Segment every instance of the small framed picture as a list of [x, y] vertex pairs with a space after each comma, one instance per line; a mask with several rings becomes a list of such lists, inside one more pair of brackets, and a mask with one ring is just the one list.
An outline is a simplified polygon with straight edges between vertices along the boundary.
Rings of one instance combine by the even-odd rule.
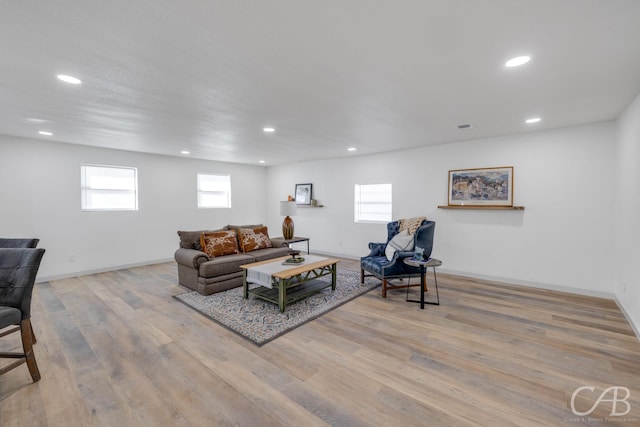
[[452, 206], [455, 205], [462, 206], [466, 205], [497, 206], [513, 206], [513, 167], [500, 167], [496, 168], [483, 168], [460, 170], [453, 170], [449, 171], [449, 196], [448, 205]]
[[312, 195], [312, 184], [296, 184], [295, 189], [295, 198], [296, 204], [301, 205], [311, 205]]

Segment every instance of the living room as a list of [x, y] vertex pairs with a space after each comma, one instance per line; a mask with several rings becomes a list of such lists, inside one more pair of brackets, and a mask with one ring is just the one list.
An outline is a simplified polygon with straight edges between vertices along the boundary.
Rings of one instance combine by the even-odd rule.
[[[386, 140], [388, 148], [369, 153], [364, 150], [320, 158], [257, 164], [217, 160], [144, 152], [129, 140], [130, 150], [65, 142], [64, 137], [26, 136], [5, 131], [0, 135], [2, 208], [0, 212], [0, 235], [4, 237], [38, 237], [46, 252], [38, 276], [39, 283], [170, 262], [178, 244], [177, 230], [215, 229], [226, 224], [264, 223], [273, 237], [281, 236], [280, 202], [295, 192], [295, 184], [313, 183], [313, 196], [323, 208], [299, 208], [294, 218], [296, 235], [309, 237], [311, 252], [354, 260], [368, 253], [368, 243], [386, 238], [386, 223], [354, 223], [354, 184], [391, 183], [393, 187], [393, 219], [425, 216], [436, 223], [433, 255], [444, 262], [438, 273], [614, 300], [639, 338], [640, 334], [640, 249], [636, 243], [640, 232], [635, 216], [640, 204], [640, 195], [635, 188], [640, 179], [640, 92], [637, 85], [627, 104], [607, 117], [542, 128], [523, 124], [517, 131], [474, 138], [476, 130], [461, 131], [459, 140], [397, 148], [398, 140]], [[437, 208], [447, 204], [449, 170], [501, 166], [514, 166], [513, 202], [524, 210], [452, 210]], [[80, 166], [84, 164], [111, 165], [138, 168], [138, 210], [116, 212], [87, 212], [80, 209]], [[196, 205], [196, 177], [198, 173], [231, 175], [231, 207], [227, 209], [199, 209]], [[277, 125], [273, 135], [262, 135], [262, 123], [256, 123], [255, 140], [279, 139], [287, 130]], [[567, 100], [566, 106], [588, 102], [594, 94], [584, 93]], [[614, 4], [635, 9], [624, 1]], [[36, 346], [36, 353], [46, 351]]]

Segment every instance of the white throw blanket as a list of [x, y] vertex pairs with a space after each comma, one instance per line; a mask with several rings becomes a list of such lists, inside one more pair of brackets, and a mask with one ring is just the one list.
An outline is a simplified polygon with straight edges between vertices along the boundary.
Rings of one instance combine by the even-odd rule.
[[272, 275], [282, 271], [304, 265], [307, 265], [316, 262], [325, 260], [328, 258], [312, 255], [305, 255], [303, 262], [296, 264], [289, 264], [283, 265], [282, 260], [272, 262], [247, 269], [247, 282], [257, 284], [268, 288], [272, 288]]

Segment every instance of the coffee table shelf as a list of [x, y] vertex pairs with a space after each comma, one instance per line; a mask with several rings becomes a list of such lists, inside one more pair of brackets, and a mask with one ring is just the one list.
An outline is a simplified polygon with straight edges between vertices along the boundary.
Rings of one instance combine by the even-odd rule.
[[[285, 298], [285, 306], [303, 299], [333, 285], [330, 281], [313, 280], [301, 284], [288, 289]], [[279, 289], [275, 288], [270, 289], [262, 286], [247, 290], [248, 292], [258, 298], [277, 304], [279, 304]]]
[[[247, 299], [250, 293], [259, 298], [278, 304], [280, 311], [284, 312], [287, 304], [302, 299], [330, 286], [334, 291], [336, 287], [336, 265], [339, 261], [338, 259], [313, 256], [307, 256], [307, 260], [300, 265], [282, 265], [288, 257], [284, 257], [239, 266], [243, 270], [243, 298]], [[330, 276], [331, 280], [327, 282], [316, 279], [325, 276]], [[249, 289], [249, 282], [256, 283], [257, 287]]]

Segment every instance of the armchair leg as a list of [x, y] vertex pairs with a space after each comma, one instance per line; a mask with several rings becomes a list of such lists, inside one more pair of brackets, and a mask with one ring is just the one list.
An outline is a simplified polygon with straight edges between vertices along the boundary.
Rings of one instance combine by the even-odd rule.
[[33, 344], [32, 338], [34, 337], [30, 319], [24, 319], [21, 323], [21, 335], [24, 353], [26, 360], [27, 365], [33, 381], [38, 382], [41, 378], [41, 376], [36, 362], [35, 357], [32, 346]]
[[384, 279], [382, 281], [382, 296], [383, 298], [387, 298], [387, 281], [388, 280]]
[[35, 334], [33, 330], [32, 324], [30, 321], [30, 326], [32, 341], [33, 344], [36, 344], [37, 342]]
[[364, 284], [364, 270], [365, 269], [361, 268], [361, 272], [360, 276], [361, 284]]

